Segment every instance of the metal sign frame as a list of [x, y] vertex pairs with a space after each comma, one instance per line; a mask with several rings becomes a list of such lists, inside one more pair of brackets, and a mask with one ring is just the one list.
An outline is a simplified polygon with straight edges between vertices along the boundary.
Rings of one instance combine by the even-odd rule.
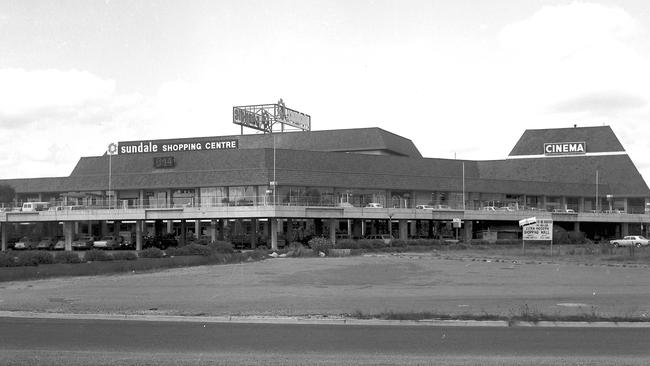
[[304, 113], [286, 107], [282, 99], [275, 104], [267, 104], [236, 106], [233, 107], [233, 123], [242, 126], [242, 135], [243, 133], [243, 127], [247, 127], [268, 133], [272, 133], [275, 131], [284, 131], [287, 126], [298, 130], [311, 131], [311, 117]]

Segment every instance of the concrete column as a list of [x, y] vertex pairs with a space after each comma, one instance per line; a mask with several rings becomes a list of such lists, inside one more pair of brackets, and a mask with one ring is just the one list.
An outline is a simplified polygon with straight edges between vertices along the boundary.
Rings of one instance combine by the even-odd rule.
[[629, 224], [627, 223], [621, 223], [621, 236], [628, 236], [629, 234]]
[[73, 234], [74, 228], [74, 223], [72, 222], [66, 221], [65, 220], [64, 225], [65, 251], [72, 251], [72, 244], [74, 233]]
[[329, 236], [330, 240], [334, 245], [336, 242], [336, 229], [338, 225], [338, 220], [336, 219], [330, 219], [329, 222]]
[[[101, 237], [102, 236], [107, 235], [108, 231], [108, 225], [105, 219], [100, 222], [100, 232], [99, 236]], [[89, 225], [89, 231], [90, 229], [90, 223]]]
[[138, 203], [137, 207], [140, 208], [144, 208], [144, 190], [139, 190], [138, 199]]
[[545, 196], [542, 196], [542, 201], [541, 199], [542, 207], [540, 207], [546, 210], [547, 208], [548, 210], [547, 205], [547, 196], [543, 195]]
[[362, 219], [361, 222], [361, 237], [364, 237], [366, 234], [366, 223], [365, 219]]
[[4, 222], [5, 223], [0, 223], [1, 246], [0, 250], [4, 253], [7, 249], [7, 240], [8, 234], [7, 236], [8, 223]]
[[198, 239], [201, 233], [200, 222], [199, 218], [198, 220], [197, 218], [195, 221], [195, 237]]
[[473, 221], [469, 220], [464, 220], [464, 240], [467, 244], [473, 237]]
[[580, 231], [580, 222], [575, 222], [574, 225], [573, 231], [578, 232]]
[[623, 205], [623, 211], [624, 213], [628, 213], [628, 200], [629, 199], [625, 198], [623, 200], [624, 207]]
[[407, 240], [408, 238], [408, 221], [406, 220], [399, 220], [399, 239], [402, 240]]
[[287, 218], [286, 221], [286, 232], [285, 236], [286, 240], [286, 244], [289, 244], [294, 241], [293, 228], [293, 221], [291, 218]]
[[411, 220], [409, 224], [409, 235], [411, 236], [415, 236], [417, 233], [417, 221], [415, 220]]
[[173, 221], [171, 220], [166, 220], [167, 229], [167, 233], [172, 233], [173, 231]]
[[251, 249], [255, 249], [257, 245], [258, 227], [258, 219], [251, 219]]
[[210, 237], [213, 242], [217, 241], [217, 221], [216, 219], [212, 219], [210, 222]]
[[271, 249], [273, 250], [277, 250], [278, 248], [277, 234], [278, 230], [278, 220], [274, 218], [270, 218], [269, 220], [271, 223]]
[[143, 227], [145, 223], [144, 220], [136, 220], [135, 226], [136, 230], [136, 250], [138, 251], [142, 250], [143, 238]]
[[218, 240], [223, 241], [224, 239], [225, 219], [219, 219], [218, 224], [218, 232], [217, 236]]
[[114, 221], [113, 226], [113, 234], [114, 236], [118, 236], [119, 234], [121, 223], [121, 221]]
[[186, 220], [182, 219], [184, 220], [181, 220], [181, 228], [180, 243], [178, 243], [182, 246], [185, 245], [186, 241]]

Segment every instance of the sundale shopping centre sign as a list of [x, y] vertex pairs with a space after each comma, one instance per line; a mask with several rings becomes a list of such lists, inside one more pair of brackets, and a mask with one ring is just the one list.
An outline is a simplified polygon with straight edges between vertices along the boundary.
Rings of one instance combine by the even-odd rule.
[[182, 152], [212, 150], [235, 149], [239, 149], [239, 143], [238, 139], [219, 140], [199, 139], [195, 140], [187, 139], [182, 140], [147, 141], [122, 142], [118, 143], [117, 153], [121, 155], [146, 153], [171, 152]]
[[563, 155], [582, 154], [586, 154], [586, 142], [560, 142], [558, 143], [544, 143], [544, 155]]

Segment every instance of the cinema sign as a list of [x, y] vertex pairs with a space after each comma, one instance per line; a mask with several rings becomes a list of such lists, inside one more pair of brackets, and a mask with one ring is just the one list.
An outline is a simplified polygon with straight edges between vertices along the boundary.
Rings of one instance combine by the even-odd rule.
[[586, 152], [586, 142], [559, 142], [557, 143], [544, 143], [544, 155], [562, 155], [585, 154]]

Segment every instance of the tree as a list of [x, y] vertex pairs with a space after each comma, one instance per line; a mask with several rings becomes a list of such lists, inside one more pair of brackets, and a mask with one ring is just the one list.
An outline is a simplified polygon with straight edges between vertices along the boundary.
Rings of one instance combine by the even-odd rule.
[[0, 184], [0, 204], [2, 203], [6, 204], [11, 202], [14, 200], [15, 196], [15, 190], [12, 186], [5, 184]]

